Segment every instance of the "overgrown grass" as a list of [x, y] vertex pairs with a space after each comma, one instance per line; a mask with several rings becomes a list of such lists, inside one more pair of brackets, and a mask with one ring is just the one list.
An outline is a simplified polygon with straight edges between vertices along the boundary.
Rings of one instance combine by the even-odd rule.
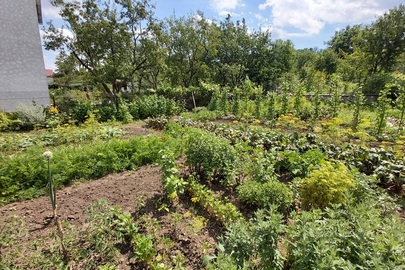
[[[153, 136], [148, 137], [137, 137], [126, 140], [118, 140], [114, 139], [107, 142], [100, 141], [90, 145], [83, 145], [79, 148], [74, 146], [61, 146], [53, 148], [53, 157], [51, 167], [56, 187], [62, 187], [70, 184], [75, 180], [79, 179], [86, 180], [98, 178], [110, 173], [136, 169], [139, 166], [155, 163], [160, 158], [159, 151], [169, 144], [174, 144], [182, 142], [173, 140], [168, 136], [164, 138]], [[32, 148], [23, 153], [19, 153], [11, 156], [0, 156], [0, 204], [17, 200], [28, 199], [44, 194], [47, 181], [47, 170], [45, 162], [42, 156], [42, 149]]]

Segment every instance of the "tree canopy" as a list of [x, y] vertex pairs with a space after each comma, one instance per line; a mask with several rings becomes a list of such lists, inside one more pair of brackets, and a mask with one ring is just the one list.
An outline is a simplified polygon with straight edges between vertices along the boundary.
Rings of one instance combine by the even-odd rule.
[[87, 82], [101, 87], [109, 98], [117, 98], [123, 85], [129, 85], [133, 87], [157, 89], [161, 85], [179, 86], [186, 88], [197, 86], [204, 82], [233, 87], [242, 87], [247, 78], [254, 84], [262, 86], [265, 91], [273, 90], [280, 86], [280, 78], [293, 77], [304, 80], [318, 71], [328, 78], [335, 74], [347, 82], [362, 83], [380, 74], [403, 70], [405, 49], [405, 7], [401, 5], [388, 11], [371, 24], [349, 26], [339, 31], [327, 42], [327, 48], [323, 50], [311, 49], [295, 50], [291, 41], [275, 40], [271, 39], [271, 32], [249, 29], [244, 19], [236, 21], [229, 15], [222, 21], [209, 20], [199, 11], [178, 18], [175, 14], [161, 21], [154, 17], [154, 6], [147, 0], [89, 0], [83, 1], [51, 0], [52, 4], [61, 8], [60, 14], [64, 22], [63, 27], [58, 29], [50, 21], [44, 30], [45, 49], [60, 51], [57, 65], [61, 76], [67, 76], [69, 67], [76, 69]]

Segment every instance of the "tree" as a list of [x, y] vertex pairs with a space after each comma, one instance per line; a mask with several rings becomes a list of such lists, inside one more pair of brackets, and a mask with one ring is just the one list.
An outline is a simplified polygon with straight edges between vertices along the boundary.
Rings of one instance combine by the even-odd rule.
[[[69, 52], [88, 73], [93, 83], [102, 86], [107, 96], [117, 101], [118, 94], [122, 85], [132, 82], [136, 73], [146, 68], [149, 63], [149, 57], [146, 53], [146, 43], [151, 37], [154, 30], [153, 6], [149, 4], [147, 0], [109, 0], [105, 1], [97, 0], [85, 0], [82, 4], [78, 1], [52, 0], [53, 5], [61, 8], [60, 14], [64, 22], [62, 29], [57, 29], [52, 22], [48, 22], [48, 28], [45, 29], [44, 41], [46, 50], [65, 51]], [[71, 31], [72, 35], [64, 35], [65, 30]]]
[[331, 49], [327, 49], [320, 52], [315, 62], [315, 69], [319, 71], [325, 72], [328, 77], [334, 73], [336, 72], [338, 64], [338, 59], [336, 54]]
[[188, 88], [193, 85], [198, 85], [199, 81], [206, 79], [208, 72], [210, 63], [215, 56], [216, 50], [217, 31], [215, 31], [215, 27], [205, 18], [201, 11], [196, 14], [191, 14], [187, 17], [176, 18], [175, 15], [166, 20], [166, 26], [165, 28], [167, 40], [167, 53], [166, 64], [168, 67], [168, 74], [173, 85], [181, 85], [186, 88]]
[[218, 27], [219, 27], [220, 34], [218, 38], [217, 55], [214, 62], [215, 74], [215, 82], [223, 86], [228, 85], [232, 87], [241, 86], [247, 74], [246, 72], [249, 54], [251, 49], [251, 40], [245, 20], [233, 22], [230, 15], [228, 15], [225, 20], [220, 22]]
[[352, 26], [347, 26], [343, 29], [339, 31], [336, 31], [335, 34], [330, 41], [326, 42], [329, 48], [342, 58], [346, 54], [352, 54], [354, 51], [355, 46], [357, 46], [359, 36], [363, 28], [361, 25], [356, 25]]
[[369, 74], [373, 74], [383, 72], [390, 72], [394, 68], [398, 58], [405, 50], [405, 5], [400, 5], [400, 6], [392, 9], [379, 18], [376, 22], [365, 28], [361, 35], [362, 41], [360, 45], [361, 50], [365, 52], [369, 66]]

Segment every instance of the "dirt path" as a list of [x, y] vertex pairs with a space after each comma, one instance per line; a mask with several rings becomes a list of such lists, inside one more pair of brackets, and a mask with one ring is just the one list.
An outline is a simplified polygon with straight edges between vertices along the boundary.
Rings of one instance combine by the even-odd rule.
[[[150, 198], [157, 194], [163, 194], [160, 178], [159, 167], [146, 166], [140, 168], [136, 171], [132, 171], [108, 175], [100, 179], [74, 185], [57, 191], [58, 213], [62, 220], [68, 220], [71, 224], [80, 225], [84, 224], [85, 218], [84, 211], [90, 204], [98, 200], [104, 199], [111, 205], [120, 205], [123, 210], [131, 213], [135, 212], [136, 200], [143, 196]], [[8, 204], [0, 208], [0, 225], [4, 222], [4, 218], [10, 215], [16, 215], [23, 218], [27, 228], [33, 237], [37, 234], [45, 233], [49, 224], [52, 211], [49, 196], [45, 196], [32, 200]]]

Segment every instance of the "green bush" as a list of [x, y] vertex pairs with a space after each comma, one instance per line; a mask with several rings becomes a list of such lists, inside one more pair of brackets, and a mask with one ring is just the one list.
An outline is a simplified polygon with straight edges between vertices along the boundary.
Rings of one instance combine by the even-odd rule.
[[288, 172], [291, 178], [298, 177], [306, 177], [310, 171], [313, 166], [318, 164], [327, 157], [326, 155], [317, 149], [309, 150], [304, 153], [300, 153], [296, 151], [286, 150], [279, 153], [279, 157], [275, 165], [275, 169], [277, 173]]
[[257, 211], [255, 217], [248, 222], [244, 220], [239, 220], [235, 222], [228, 227], [223, 240], [224, 252], [232, 257], [239, 269], [243, 267], [246, 269], [283, 269], [283, 263], [284, 259], [280, 252], [278, 245], [279, 238], [282, 232], [284, 231], [283, 218], [279, 213], [272, 211]]
[[145, 119], [150, 117], [153, 118], [164, 115], [170, 116], [176, 113], [180, 110], [178, 106], [174, 100], [155, 95], [151, 95], [149, 96], [144, 96], [140, 98], [136, 99], [129, 104], [128, 105], [128, 112], [132, 115], [133, 119]]
[[295, 221], [290, 224], [286, 236], [291, 242], [288, 249], [288, 269], [395, 269], [402, 269], [405, 264], [405, 225], [395, 213], [384, 214], [380, 209], [380, 201], [367, 200], [357, 205], [351, 205], [344, 208], [329, 208], [324, 211], [318, 210], [311, 212], [303, 212], [292, 217]]
[[236, 166], [237, 160], [237, 155], [235, 150], [229, 143], [228, 139], [221, 138], [206, 132], [195, 130], [189, 133], [188, 141], [187, 139], [185, 152], [187, 160], [186, 159], [186, 164], [190, 166], [191, 170], [199, 174], [202, 179], [207, 179], [211, 181], [220, 181], [225, 184], [230, 184], [233, 180], [233, 172]]
[[303, 209], [312, 209], [319, 208], [323, 209], [331, 204], [341, 203], [345, 203], [345, 196], [351, 188], [355, 186], [353, 175], [343, 163], [335, 162], [322, 161], [319, 168], [314, 170], [305, 178], [302, 181], [298, 180], [299, 192]]
[[14, 114], [21, 123], [21, 127], [26, 130], [30, 130], [34, 128], [35, 126], [40, 125], [44, 125], [46, 121], [46, 115], [45, 110], [43, 106], [39, 106], [34, 103], [34, 104], [30, 105], [23, 103], [19, 103], [21, 104], [17, 105], [17, 109], [15, 113]]
[[257, 206], [261, 208], [269, 209], [274, 206], [282, 213], [287, 213], [291, 208], [294, 202], [293, 195], [292, 191], [284, 184], [276, 180], [271, 180], [264, 183], [261, 183], [251, 180], [243, 184], [238, 187], [238, 194], [241, 200], [247, 203]]
[[0, 112], [0, 132], [7, 131], [16, 131], [21, 129], [22, 125], [22, 121], [18, 119], [17, 115], [13, 114], [9, 114], [2, 112]]
[[102, 122], [106, 122], [112, 120], [116, 120], [116, 115], [115, 117], [116, 111], [115, 106], [111, 105], [105, 105], [98, 108], [96, 112], [99, 118], [99, 121]]

